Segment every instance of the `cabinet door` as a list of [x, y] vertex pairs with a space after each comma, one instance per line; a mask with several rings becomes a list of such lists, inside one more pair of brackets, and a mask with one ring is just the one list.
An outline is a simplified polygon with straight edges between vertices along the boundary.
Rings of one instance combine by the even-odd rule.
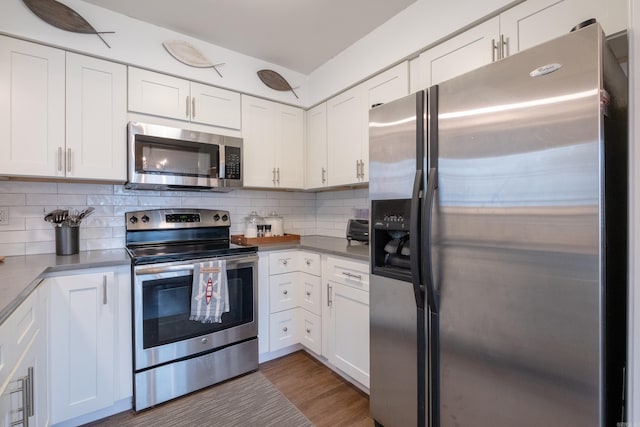
[[278, 123], [275, 149], [276, 183], [277, 187], [300, 189], [304, 188], [304, 159], [303, 155], [304, 141], [304, 116], [303, 111], [299, 108], [277, 104], [277, 111]]
[[190, 91], [192, 105], [191, 114], [191, 120], [194, 122], [211, 125], [234, 129], [241, 129], [241, 118], [240, 95], [239, 93], [193, 82], [191, 82]]
[[0, 36], [0, 174], [15, 175], [64, 176], [63, 164], [59, 159], [65, 144], [65, 51], [7, 37]]
[[51, 422], [56, 423], [110, 406], [114, 401], [115, 366], [114, 353], [115, 341], [114, 337], [116, 301], [113, 271], [100, 273], [84, 274], [47, 279], [46, 285], [50, 290], [50, 327], [49, 332], [51, 345], [49, 349]]
[[128, 109], [131, 111], [183, 120], [189, 120], [191, 107], [190, 96], [190, 85], [189, 81], [129, 66], [128, 73], [129, 80], [128, 89]]
[[244, 185], [250, 187], [274, 187], [276, 182], [275, 167], [275, 147], [277, 135], [276, 129], [278, 120], [275, 103], [257, 98], [242, 95], [242, 123], [244, 174]]
[[359, 183], [359, 165], [362, 157], [363, 133], [363, 125], [364, 117], [362, 105], [362, 86], [358, 86], [346, 91], [328, 101], [327, 108], [328, 185], [333, 186]]
[[418, 61], [419, 78], [420, 82], [418, 87], [422, 89], [452, 78], [490, 63], [497, 58], [497, 52], [492, 45], [499, 42], [500, 26], [500, 19], [496, 17], [474, 27], [467, 31], [428, 50], [421, 54]]
[[328, 358], [331, 363], [366, 387], [369, 388], [369, 293], [334, 282], [330, 282], [329, 298], [331, 302], [329, 313], [329, 329], [328, 333], [329, 351]]
[[307, 169], [306, 174], [306, 188], [313, 189], [327, 186], [327, 103], [323, 103], [306, 112], [307, 118], [306, 160]]
[[362, 124], [363, 141], [361, 153], [361, 159], [362, 163], [360, 180], [363, 182], [368, 182], [368, 171], [369, 157], [368, 153], [369, 145], [369, 111], [374, 105], [386, 103], [402, 97], [408, 95], [409, 85], [409, 77], [408, 62], [406, 61], [397, 65], [390, 69], [375, 76], [363, 83], [364, 105], [364, 120]]
[[66, 62], [66, 167], [66, 177], [99, 179], [126, 180], [126, 126], [127, 122], [126, 91], [126, 67], [123, 65], [71, 53], [67, 53]]
[[600, 0], [540, 0], [528, 0], [504, 12], [500, 16], [501, 31], [506, 40], [506, 55], [510, 55], [568, 33], [575, 25], [585, 20], [596, 17], [595, 2]]

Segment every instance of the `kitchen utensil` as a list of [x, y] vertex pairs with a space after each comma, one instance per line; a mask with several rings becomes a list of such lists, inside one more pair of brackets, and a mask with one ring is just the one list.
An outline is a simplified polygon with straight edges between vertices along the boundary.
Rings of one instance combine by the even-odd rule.
[[95, 208], [93, 207], [88, 207], [80, 212], [77, 219], [79, 223], [82, 219], [83, 219], [92, 214], [95, 210]]
[[113, 31], [99, 32], [80, 15], [75, 11], [67, 6], [55, 0], [23, 0], [24, 4], [38, 17], [49, 24], [63, 30], [79, 33], [90, 34], [95, 34], [104, 42], [106, 46], [110, 48], [109, 44], [105, 41], [101, 34], [110, 34], [114, 33]]

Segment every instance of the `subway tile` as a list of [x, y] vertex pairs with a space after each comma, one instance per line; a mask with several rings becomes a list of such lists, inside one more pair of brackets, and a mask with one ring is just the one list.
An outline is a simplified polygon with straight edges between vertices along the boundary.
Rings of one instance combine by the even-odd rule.
[[[2, 232], [9, 231], [17, 231], [29, 229], [26, 226], [26, 222], [25, 218], [21, 217], [15, 217], [12, 213], [10, 208], [9, 211], [9, 224], [5, 225], [0, 225], [0, 237]], [[48, 224], [44, 220], [43, 223]]]
[[105, 239], [86, 240], [86, 246], [85, 250], [93, 250], [110, 249], [125, 248], [125, 239], [122, 237], [115, 238]]
[[11, 181], [0, 182], [0, 193], [57, 193], [57, 183], [51, 182], [33, 182]]
[[25, 245], [25, 251], [26, 255], [40, 254], [49, 253], [55, 253], [55, 241], [46, 241], [44, 242], [30, 242]]
[[0, 252], [4, 256], [19, 256], [27, 254], [25, 248], [25, 243], [0, 243]]
[[87, 206], [87, 195], [68, 195], [48, 194], [26, 193], [26, 205], [52, 205], [60, 207], [73, 206]]
[[26, 203], [26, 199], [25, 194], [20, 194], [9, 193], [5, 194], [0, 194], [0, 206], [24, 206]]
[[114, 191], [113, 189], [113, 185], [105, 184], [97, 184], [75, 183], [58, 183], [58, 194], [76, 194], [99, 195], [113, 195]]
[[99, 206], [103, 205], [110, 206], [138, 206], [139, 202], [137, 197], [123, 196], [101, 195], [88, 195], [86, 202], [89, 206]]
[[80, 238], [86, 240], [103, 239], [112, 238], [112, 230], [110, 227], [96, 228], [81, 227], [80, 232]]

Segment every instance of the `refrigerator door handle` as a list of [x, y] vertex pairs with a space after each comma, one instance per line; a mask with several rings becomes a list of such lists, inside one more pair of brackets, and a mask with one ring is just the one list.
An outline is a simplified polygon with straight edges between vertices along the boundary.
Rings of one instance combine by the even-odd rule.
[[420, 308], [424, 308], [424, 293], [420, 262], [422, 258], [421, 256], [420, 239], [416, 238], [421, 234], [420, 225], [420, 194], [422, 190], [423, 176], [423, 171], [419, 169], [415, 174], [410, 213], [410, 248], [411, 258], [410, 256], [412, 281], [416, 304]]
[[421, 263], [425, 270], [422, 274], [426, 282], [427, 301], [432, 313], [438, 313], [438, 305], [436, 296], [435, 283], [433, 273], [432, 246], [432, 216], [433, 202], [435, 197], [435, 193], [437, 189], [437, 168], [430, 168], [427, 180], [427, 192], [424, 212], [423, 231], [423, 245], [422, 249], [425, 262]]

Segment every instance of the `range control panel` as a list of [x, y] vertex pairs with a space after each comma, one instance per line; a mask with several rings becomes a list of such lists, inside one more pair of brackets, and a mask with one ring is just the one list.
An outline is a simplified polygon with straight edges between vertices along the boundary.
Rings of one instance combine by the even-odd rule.
[[229, 212], [224, 210], [196, 209], [183, 209], [156, 209], [141, 211], [134, 211], [125, 213], [126, 227], [127, 231], [155, 230], [162, 229], [173, 229], [203, 227], [230, 227], [231, 224]]

